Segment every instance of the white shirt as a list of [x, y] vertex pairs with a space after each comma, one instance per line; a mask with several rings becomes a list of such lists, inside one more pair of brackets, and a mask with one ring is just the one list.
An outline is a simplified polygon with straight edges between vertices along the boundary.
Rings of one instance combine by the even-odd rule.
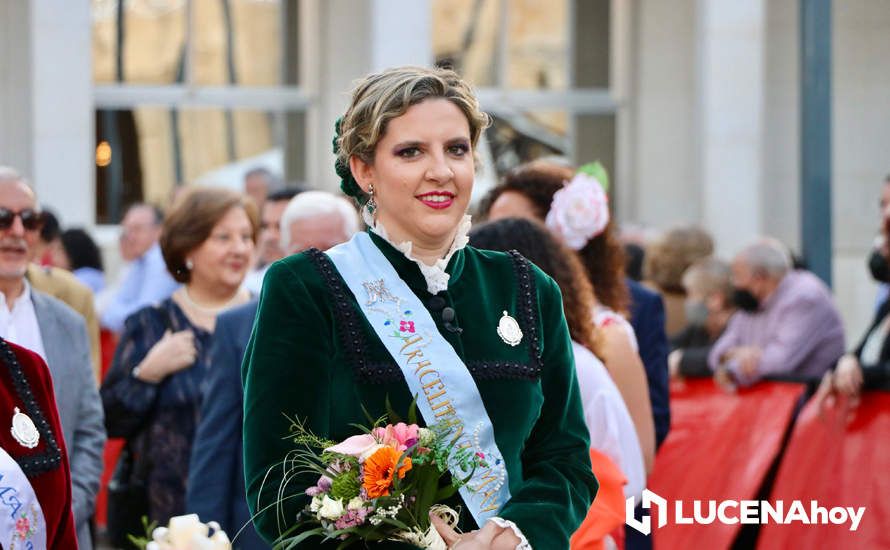
[[591, 447], [605, 454], [621, 469], [628, 481], [624, 488], [625, 497], [635, 496], [639, 497], [645, 486], [646, 478], [643, 454], [632, 419], [620, 393], [604, 365], [595, 355], [582, 345], [573, 341], [576, 372], [579, 383], [583, 410], [591, 441]]
[[272, 264], [267, 264], [261, 268], [250, 271], [245, 278], [242, 284], [242, 287], [249, 291], [252, 295], [259, 296], [261, 291], [265, 275], [271, 265]]
[[31, 290], [27, 279], [23, 279], [24, 287], [21, 295], [15, 299], [12, 309], [9, 309], [5, 294], [0, 293], [0, 336], [11, 342], [34, 351], [46, 361], [46, 355], [42, 338], [31, 296]]
[[433, 265], [428, 265], [412, 255], [413, 241], [407, 241], [400, 243], [396, 243], [390, 239], [382, 223], [375, 223], [370, 226], [372, 231], [399, 250], [410, 260], [417, 264], [427, 284], [427, 289], [430, 294], [436, 294], [441, 291], [447, 290], [450, 277], [446, 270], [451, 257], [459, 250], [465, 247], [469, 241], [468, 234], [472, 226], [471, 215], [464, 215], [459, 225], [454, 239], [449, 250], [445, 256], [437, 260]]

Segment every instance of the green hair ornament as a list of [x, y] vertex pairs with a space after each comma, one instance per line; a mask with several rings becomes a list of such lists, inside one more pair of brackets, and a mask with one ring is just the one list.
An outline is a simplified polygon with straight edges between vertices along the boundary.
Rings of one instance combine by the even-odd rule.
[[593, 161], [595, 162], [588, 163], [578, 168], [577, 173], [582, 173], [590, 176], [597, 180], [603, 188], [604, 191], [608, 193], [610, 186], [608, 173], [602, 164], [598, 161]]
[[355, 180], [350, 168], [347, 163], [343, 162], [339, 156], [340, 149], [339, 144], [339, 139], [341, 135], [341, 129], [342, 117], [335, 120], [335, 134], [332, 143], [333, 152], [336, 156], [335, 167], [336, 174], [341, 178], [340, 188], [344, 194], [351, 197], [357, 202], [359, 206], [363, 206], [368, 200], [366, 195]]

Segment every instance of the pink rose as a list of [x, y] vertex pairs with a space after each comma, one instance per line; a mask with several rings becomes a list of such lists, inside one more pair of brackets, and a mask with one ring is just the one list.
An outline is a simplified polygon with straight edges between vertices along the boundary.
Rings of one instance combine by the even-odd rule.
[[326, 448], [324, 452], [333, 452], [360, 458], [369, 450], [378, 444], [377, 438], [373, 435], [369, 434], [363, 434], [361, 435], [351, 436], [339, 444]]
[[388, 425], [384, 428], [374, 428], [373, 435], [384, 445], [388, 445], [393, 447], [400, 451], [404, 451], [417, 443], [419, 428], [416, 424], [407, 425], [401, 422], [395, 425]]
[[550, 210], [546, 218], [546, 226], [561, 238], [570, 247], [575, 250], [583, 248], [590, 239], [600, 234], [607, 227], [610, 217], [609, 212], [608, 197], [599, 182], [589, 174], [577, 173], [572, 180], [554, 194]]

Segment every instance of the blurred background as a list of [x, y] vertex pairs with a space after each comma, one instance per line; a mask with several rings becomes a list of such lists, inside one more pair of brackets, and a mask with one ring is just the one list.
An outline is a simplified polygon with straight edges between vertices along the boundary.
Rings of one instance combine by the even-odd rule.
[[[712, 233], [720, 256], [729, 257], [756, 235], [773, 234], [805, 257], [827, 253], [830, 278], [850, 335], [863, 333], [875, 304], [875, 289], [864, 263], [879, 226], [878, 195], [890, 165], [890, 55], [890, 4], [883, 0], [808, 1], [804, 0], [123, 0], [0, 0], [0, 160], [30, 176], [44, 205], [54, 210], [65, 224], [87, 226], [99, 237], [107, 254], [116, 254], [116, 227], [127, 205], [139, 200], [165, 205], [177, 187], [196, 182], [241, 188], [246, 171], [259, 166], [311, 188], [336, 189], [331, 144], [333, 121], [342, 113], [353, 80], [371, 71], [399, 64], [450, 64], [473, 82], [494, 123], [485, 136], [477, 192], [482, 193], [501, 173], [521, 162], [545, 155], [564, 155], [577, 164], [599, 159], [612, 174], [611, 198], [617, 219], [625, 231], [655, 232], [677, 223], [698, 223]], [[809, 146], [816, 156], [804, 164], [801, 154]], [[805, 106], [810, 126], [801, 132]], [[816, 171], [809, 179], [802, 166]]]

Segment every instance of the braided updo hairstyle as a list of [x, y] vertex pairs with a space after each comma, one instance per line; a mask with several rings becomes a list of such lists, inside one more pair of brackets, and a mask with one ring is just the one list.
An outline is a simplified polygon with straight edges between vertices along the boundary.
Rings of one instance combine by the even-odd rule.
[[389, 69], [367, 76], [354, 88], [348, 110], [335, 124], [334, 152], [337, 156], [335, 168], [341, 179], [341, 188], [344, 193], [352, 197], [362, 206], [369, 198], [357, 184], [349, 169], [349, 159], [354, 155], [366, 163], [373, 163], [375, 148], [386, 131], [388, 121], [404, 114], [411, 107], [429, 98], [443, 98], [455, 104], [466, 116], [469, 126], [471, 142], [474, 152], [482, 131], [491, 123], [488, 115], [481, 111], [477, 100], [470, 86], [453, 71], [448, 69], [407, 66]]

